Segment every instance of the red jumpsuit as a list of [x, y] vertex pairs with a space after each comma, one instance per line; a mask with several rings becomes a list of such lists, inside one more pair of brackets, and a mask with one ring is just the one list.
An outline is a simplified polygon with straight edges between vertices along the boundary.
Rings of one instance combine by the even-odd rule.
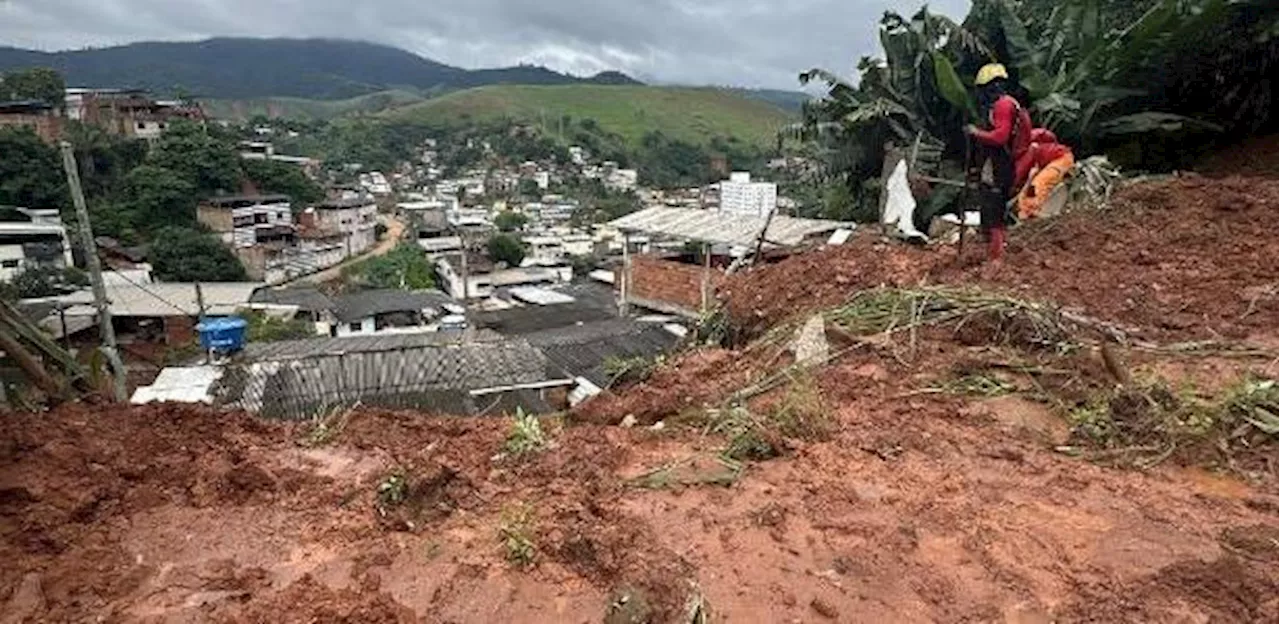
[[1011, 188], [1005, 190], [1010, 196], [1025, 183], [1026, 177], [1033, 165], [1030, 152], [1032, 122], [1029, 115], [1013, 96], [1003, 95], [992, 105], [989, 116], [992, 130], [975, 129], [972, 135], [980, 142], [990, 147], [1007, 149], [1014, 165], [1014, 174]]
[[[996, 182], [1002, 193], [1004, 202], [1013, 198], [1024, 183], [1033, 163], [1030, 147], [1032, 126], [1029, 114], [1012, 96], [1002, 94], [991, 107], [989, 115], [991, 130], [973, 129], [972, 136], [980, 143], [998, 152], [992, 161], [995, 166]], [[989, 260], [998, 261], [1002, 258], [1005, 244], [1005, 224], [1003, 217], [994, 220], [989, 229]], [[998, 163], [1004, 159], [1004, 166]]]

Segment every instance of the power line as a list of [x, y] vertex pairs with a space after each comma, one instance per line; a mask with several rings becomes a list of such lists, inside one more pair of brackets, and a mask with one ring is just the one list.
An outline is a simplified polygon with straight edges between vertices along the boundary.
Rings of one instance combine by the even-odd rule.
[[189, 315], [188, 310], [145, 287], [141, 284], [132, 280], [123, 273], [113, 267], [106, 267], [122, 279], [143, 292], [166, 304], [185, 315]]

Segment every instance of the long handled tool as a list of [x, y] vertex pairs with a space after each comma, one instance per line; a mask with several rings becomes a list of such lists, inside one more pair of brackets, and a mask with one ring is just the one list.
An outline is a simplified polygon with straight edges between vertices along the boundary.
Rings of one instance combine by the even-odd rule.
[[964, 181], [960, 201], [959, 220], [960, 224], [957, 245], [957, 257], [963, 257], [965, 233], [965, 217], [973, 186], [973, 142], [966, 133], [965, 138], [966, 151], [964, 169]]

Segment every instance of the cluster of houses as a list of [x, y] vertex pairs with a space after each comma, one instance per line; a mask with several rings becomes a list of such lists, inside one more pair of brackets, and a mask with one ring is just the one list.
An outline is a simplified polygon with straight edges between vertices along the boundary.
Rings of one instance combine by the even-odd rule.
[[[154, 281], [146, 264], [124, 263], [105, 274], [111, 319], [130, 367], [160, 371], [154, 381], [139, 386], [133, 400], [198, 400], [286, 418], [305, 417], [336, 403], [384, 404], [453, 413], [498, 413], [519, 407], [534, 412], [564, 409], [612, 384], [609, 360], [660, 355], [681, 340], [688, 320], [706, 310], [719, 277], [762, 241], [769, 250], [841, 240], [849, 225], [774, 215], [787, 204], [775, 185], [736, 171], [715, 185], [660, 191], [639, 187], [637, 171], [594, 160], [582, 147], [570, 147], [571, 164], [537, 163], [449, 172], [439, 163], [434, 140], [425, 143], [419, 161], [385, 174], [353, 164], [344, 166], [356, 180], [351, 186], [331, 186], [324, 201], [297, 207], [286, 196], [255, 193], [208, 198], [197, 205], [197, 221], [217, 235], [243, 263], [251, 281], [240, 283], [163, 283]], [[367, 290], [337, 294], [310, 286], [280, 286], [375, 247], [380, 206], [393, 205], [409, 236], [434, 264], [439, 289], [423, 291]], [[313, 337], [288, 341], [251, 343], [241, 352], [168, 366], [166, 351], [193, 343], [201, 318], [251, 313], [304, 324]], [[0, 280], [32, 267], [60, 267], [72, 264], [66, 230], [55, 211], [23, 210], [0, 215]], [[98, 317], [88, 288], [22, 304], [32, 320], [72, 348], [94, 348]], [[634, 193], [643, 210], [608, 223], [581, 223], [578, 200], [554, 191], [571, 176], [598, 180], [607, 189]], [[495, 261], [485, 250], [506, 212], [521, 216], [514, 231], [526, 250], [518, 267]], [[321, 162], [275, 153], [270, 132], [258, 129], [256, 140], [241, 143], [241, 157], [289, 162], [318, 177]], [[121, 108], [140, 120], [114, 126], [146, 139], [165, 126], [148, 126], [141, 108]], [[105, 118], [102, 93], [72, 101], [69, 92], [68, 109]], [[133, 258], [131, 250], [99, 240], [102, 254]]]
[[193, 102], [155, 99], [142, 89], [66, 88], [62, 108], [40, 100], [0, 101], [0, 126], [29, 127], [45, 141], [52, 144], [62, 138], [66, 119], [99, 127], [111, 135], [148, 140], [153, 140], [161, 136], [171, 120], [178, 118], [203, 119], [204, 115], [199, 105]]
[[243, 264], [250, 278], [270, 284], [279, 284], [338, 264], [349, 257], [364, 253], [376, 244], [377, 206], [373, 196], [358, 192], [346, 191], [332, 194], [329, 198], [309, 206], [295, 214], [289, 198], [283, 195], [265, 195], [259, 194], [215, 197], [204, 200], [197, 206], [197, 221], [219, 236]]

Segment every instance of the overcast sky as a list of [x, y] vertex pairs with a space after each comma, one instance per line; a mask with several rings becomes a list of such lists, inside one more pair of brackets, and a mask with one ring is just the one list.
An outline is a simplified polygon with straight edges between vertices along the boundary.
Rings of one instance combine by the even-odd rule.
[[[815, 65], [849, 75], [859, 55], [877, 53], [876, 29], [880, 15], [890, 8], [910, 15], [920, 3], [889, 0], [0, 0], [0, 44], [48, 51], [152, 40], [196, 40], [215, 36], [294, 37], [341, 37], [394, 45], [438, 61], [469, 68], [534, 63], [580, 75], [615, 68], [646, 81], [796, 89], [796, 74]], [[960, 18], [969, 0], [938, 0], [929, 4], [934, 11]]]

